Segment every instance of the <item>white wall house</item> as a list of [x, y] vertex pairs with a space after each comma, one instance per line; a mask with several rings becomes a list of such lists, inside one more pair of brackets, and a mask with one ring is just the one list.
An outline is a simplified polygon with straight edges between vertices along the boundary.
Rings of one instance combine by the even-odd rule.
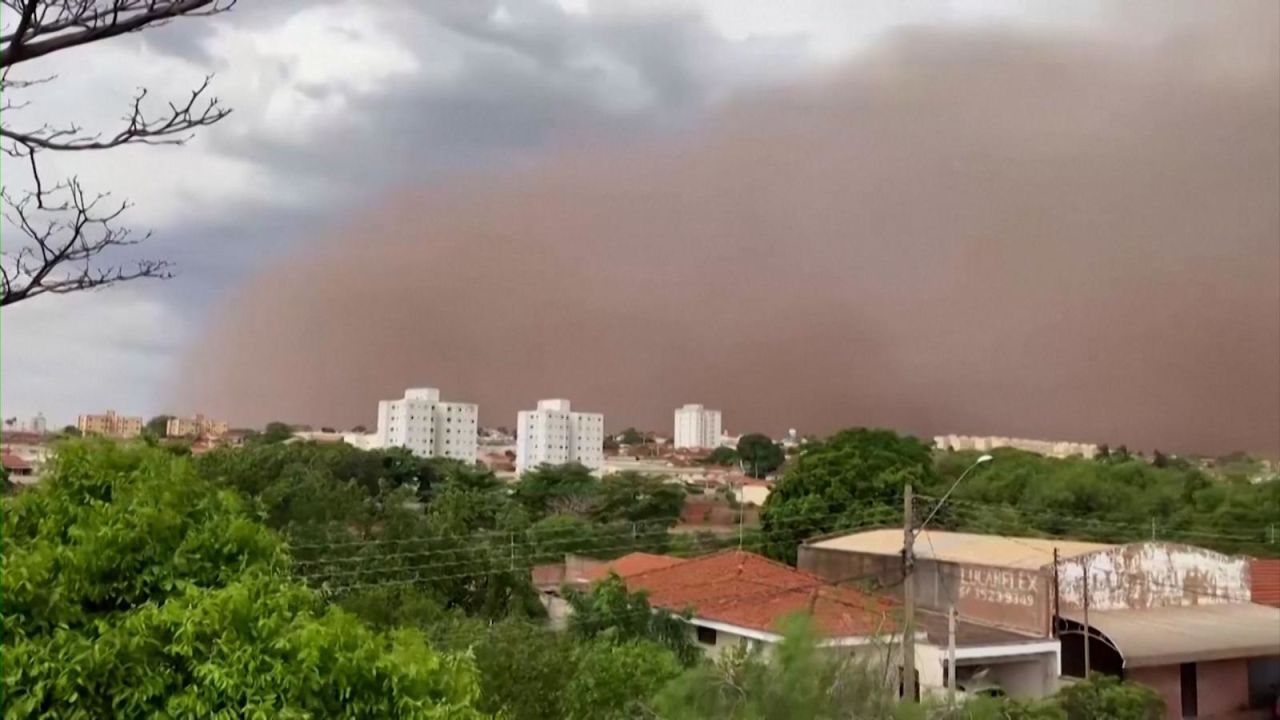
[[414, 388], [406, 390], [402, 399], [379, 401], [376, 438], [376, 447], [405, 447], [419, 457], [447, 457], [470, 463], [477, 460], [478, 405], [468, 403], [441, 402], [438, 388]]
[[674, 419], [674, 447], [678, 449], [685, 448], [702, 448], [709, 449], [717, 447], [721, 444], [721, 412], [717, 410], [709, 410], [698, 404], [687, 404], [675, 410]]
[[604, 418], [602, 414], [573, 412], [569, 401], [564, 399], [539, 400], [536, 410], [518, 412], [517, 426], [516, 472], [521, 473], [544, 464], [556, 465], [575, 462], [597, 471], [603, 467]]

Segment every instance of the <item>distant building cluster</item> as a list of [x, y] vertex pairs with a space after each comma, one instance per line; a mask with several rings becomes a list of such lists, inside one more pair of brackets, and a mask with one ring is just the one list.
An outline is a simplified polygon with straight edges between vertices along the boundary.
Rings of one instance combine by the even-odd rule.
[[117, 414], [113, 409], [101, 414], [83, 414], [78, 417], [76, 427], [82, 435], [95, 435], [114, 438], [125, 439], [133, 438], [141, 435], [144, 425], [143, 418], [136, 416], [124, 416]]
[[722, 424], [721, 411], [707, 409], [701, 404], [687, 404], [675, 410], [673, 444], [676, 449], [712, 449], [718, 447], [721, 443]]
[[192, 417], [172, 417], [167, 422], [165, 430], [166, 437], [219, 438], [225, 435], [229, 429], [228, 422], [209, 419], [200, 413]]
[[516, 460], [515, 465], [518, 474], [545, 464], [577, 463], [597, 471], [603, 467], [604, 416], [600, 413], [572, 412], [569, 399], [548, 399], [539, 401], [536, 409], [518, 412]]
[[1099, 452], [1099, 446], [1095, 444], [1059, 441], [1051, 441], [995, 436], [972, 436], [946, 435], [934, 437], [934, 443], [938, 449], [960, 451], [977, 451], [982, 452], [1002, 448], [1011, 448], [1055, 458], [1063, 458], [1077, 456], [1092, 460]]

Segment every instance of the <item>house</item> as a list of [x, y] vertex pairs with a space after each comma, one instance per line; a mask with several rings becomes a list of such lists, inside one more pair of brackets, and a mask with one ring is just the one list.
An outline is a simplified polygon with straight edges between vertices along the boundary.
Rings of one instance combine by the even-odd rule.
[[[1171, 718], [1225, 717], [1240, 709], [1267, 707], [1280, 683], [1280, 609], [1253, 604], [1249, 561], [1181, 543], [1148, 542], [1117, 545], [1042, 538], [1024, 538], [924, 530], [914, 543], [917, 560], [911, 578], [919, 607], [941, 613], [954, 606], [960, 619], [1059, 643], [1061, 674], [1080, 678], [1088, 672], [1103, 672], [1144, 682], [1162, 693]], [[811, 540], [799, 549], [799, 567], [829, 579], [861, 577], [888, 585], [902, 582], [902, 530], [893, 528]], [[971, 659], [1002, 666], [1001, 656], [990, 655]], [[918, 656], [921, 668], [938, 660]]]
[[[824, 638], [824, 645], [878, 650], [898, 628], [891, 611], [895, 604], [885, 598], [831, 585], [821, 578], [747, 551], [727, 550], [621, 576], [629, 590], [646, 592], [652, 606], [680, 614], [689, 613], [690, 635], [713, 658], [733, 646], [777, 643], [781, 638], [785, 619], [796, 614], [809, 615]], [[650, 560], [637, 565], [658, 564]]]
[[23, 482], [23, 479], [28, 479], [34, 475], [34, 468], [32, 464], [18, 456], [7, 451], [0, 455], [0, 463], [10, 478], [17, 482]]

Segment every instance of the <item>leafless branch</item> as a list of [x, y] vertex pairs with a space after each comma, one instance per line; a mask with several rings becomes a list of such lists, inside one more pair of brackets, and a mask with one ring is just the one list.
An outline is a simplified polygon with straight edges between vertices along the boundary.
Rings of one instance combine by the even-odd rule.
[[17, 232], [6, 233], [4, 249], [0, 254], [0, 307], [45, 294], [62, 294], [105, 287], [136, 279], [172, 277], [173, 267], [165, 261], [143, 260], [125, 263], [110, 259], [110, 252], [145, 241], [150, 234], [136, 235], [118, 222], [131, 204], [112, 201], [108, 194], [88, 195], [75, 177], [50, 185], [42, 176], [37, 156], [40, 152], [105, 150], [129, 144], [180, 145], [189, 140], [197, 129], [216, 123], [230, 114], [209, 91], [211, 76], [207, 76], [183, 101], [166, 103], [167, 109], [156, 113], [149, 107], [147, 90], [139, 87], [119, 128], [111, 132], [90, 132], [73, 122], [22, 129], [11, 127], [11, 113], [28, 106], [13, 93], [54, 80], [56, 75], [14, 80], [9, 73], [15, 66], [63, 50], [166, 24], [176, 18], [213, 15], [230, 10], [237, 0], [0, 0], [0, 6], [12, 11], [17, 24], [0, 32], [0, 153], [29, 164], [34, 187], [15, 193], [8, 182], [0, 192], [4, 220]]
[[44, 150], [67, 151], [108, 149], [127, 144], [183, 144], [190, 139], [195, 128], [214, 124], [227, 116], [231, 111], [219, 105], [217, 97], [202, 98], [212, 78], [207, 75], [200, 85], [192, 91], [184, 104], [168, 103], [168, 112], [159, 118], [148, 118], [143, 105], [148, 93], [144, 87], [136, 93], [131, 104], [131, 111], [124, 119], [125, 125], [113, 135], [103, 138], [102, 133], [86, 134], [77, 124], [59, 128], [45, 125], [30, 131], [19, 131], [0, 125], [0, 137], [23, 146], [29, 150]]
[[95, 261], [107, 250], [138, 244], [150, 235], [134, 236], [129, 229], [117, 226], [116, 222], [130, 206], [127, 202], [113, 203], [107, 194], [88, 196], [77, 179], [73, 178], [40, 192], [29, 192], [16, 199], [6, 190], [0, 191], [5, 220], [22, 234], [21, 243], [6, 242], [6, 249], [0, 253], [0, 307], [48, 293], [59, 294], [104, 287], [139, 278], [167, 278], [172, 276], [172, 267], [164, 261], [140, 260], [130, 265], [100, 265]]
[[228, 11], [237, 0], [3, 0], [3, 4], [20, 15], [19, 25], [11, 32], [0, 35], [0, 67], [8, 67], [59, 51], [135, 31], [180, 17], [205, 16]]

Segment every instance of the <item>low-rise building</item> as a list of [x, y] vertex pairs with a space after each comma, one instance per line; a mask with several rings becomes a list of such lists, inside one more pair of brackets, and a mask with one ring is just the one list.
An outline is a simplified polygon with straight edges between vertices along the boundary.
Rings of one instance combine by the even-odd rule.
[[999, 436], [974, 436], [947, 435], [934, 437], [935, 447], [943, 450], [987, 452], [1002, 448], [1011, 448], [1057, 458], [1064, 458], [1076, 456], [1092, 459], [1099, 453], [1099, 446], [1091, 443], [1040, 440]]
[[[822, 635], [821, 645], [884, 655], [897, 627], [890, 600], [848, 588], [838, 588], [815, 576], [747, 551], [727, 550], [704, 556], [685, 559], [636, 552], [606, 563], [568, 556], [562, 572], [546, 566], [534, 569], [534, 582], [546, 591], [552, 586], [582, 589], [614, 572], [631, 591], [645, 591], [651, 606], [679, 614], [688, 614], [689, 637], [713, 659], [730, 647], [771, 645], [781, 640], [786, 618], [796, 614], [808, 615]], [[560, 611], [567, 612], [567, 606], [559, 604]]]
[[518, 412], [515, 470], [520, 475], [541, 465], [579, 464], [599, 472], [604, 466], [604, 417], [600, 413], [572, 412], [570, 401], [565, 399], [548, 399], [538, 401], [536, 410]]
[[[953, 606], [961, 619], [1043, 638], [1057, 638], [1061, 645], [1061, 672], [1066, 676], [1083, 677], [1087, 671], [1108, 673], [1147, 683], [1162, 693], [1171, 718], [1215, 716], [1230, 709], [1257, 707], [1280, 681], [1280, 609], [1253, 604], [1249, 560], [1177, 543], [1149, 542], [1116, 545], [1041, 538], [1020, 538], [923, 530], [913, 544], [916, 561], [910, 578], [919, 608], [944, 613]], [[834, 581], [844, 578], [870, 579], [891, 588], [902, 584], [903, 531], [894, 527], [812, 540], [799, 548], [799, 567]], [[969, 661], [992, 665], [991, 677], [1001, 682], [1022, 682], [1005, 674], [994, 657], [971, 657]], [[923, 667], [937, 660], [920, 656], [921, 673], [935, 669]], [[1211, 628], [1227, 625], [1232, 631], [1213, 632]]]
[[167, 421], [165, 431], [166, 437], [188, 437], [192, 438], [203, 437], [214, 439], [219, 438], [228, 432], [229, 426], [227, 422], [207, 418], [201, 414], [190, 417], [172, 417]]
[[78, 417], [76, 427], [84, 435], [95, 435], [123, 439], [138, 437], [141, 433], [144, 425], [143, 419], [138, 416], [120, 416], [113, 410], [109, 410], [102, 414], [83, 414]]

